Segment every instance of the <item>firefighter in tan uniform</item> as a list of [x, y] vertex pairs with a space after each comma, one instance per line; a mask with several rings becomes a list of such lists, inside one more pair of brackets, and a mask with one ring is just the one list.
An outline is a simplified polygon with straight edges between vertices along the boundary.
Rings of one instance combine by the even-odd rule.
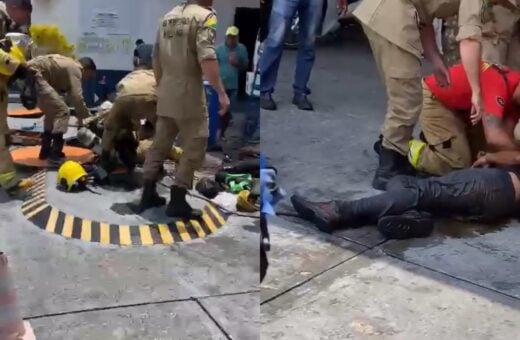
[[157, 97], [156, 90], [156, 81], [153, 71], [143, 67], [139, 67], [119, 82], [116, 88], [117, 94], [114, 104], [104, 121], [104, 130], [102, 140], [102, 153], [101, 157], [102, 167], [109, 173], [115, 169], [114, 155], [115, 150], [125, 166], [129, 174], [133, 174], [137, 161], [137, 149], [140, 141], [141, 121], [146, 120], [154, 127], [156, 120]]
[[380, 75], [386, 88], [388, 105], [385, 121], [382, 130], [382, 145], [380, 152], [379, 168], [376, 172], [373, 185], [377, 189], [385, 189], [387, 180], [396, 175], [410, 171], [407, 156], [410, 141], [421, 110], [422, 101], [421, 70], [421, 59], [424, 55], [433, 65], [437, 81], [444, 86], [449, 85], [449, 75], [436, 43], [433, 25], [433, 18], [447, 18], [459, 13], [459, 31], [457, 39], [460, 43], [461, 51], [465, 57], [463, 63], [468, 72], [468, 76], [473, 94], [472, 99], [473, 108], [479, 112], [482, 108], [479, 78], [480, 54], [480, 43], [482, 32], [482, 14], [486, 8], [481, 0], [419, 0], [403, 1], [381, 0], [364, 0], [353, 13], [362, 24], [371, 46]]
[[70, 110], [68, 105], [62, 96], [67, 96], [75, 109], [76, 115], [79, 121], [80, 125], [82, 120], [90, 116], [90, 112], [85, 103], [82, 90], [82, 80], [88, 80], [95, 76], [96, 68], [95, 64], [91, 58], [82, 58], [78, 61], [72, 59], [61, 55], [46, 55], [37, 57], [28, 62], [28, 66], [38, 71], [36, 82], [38, 94], [38, 106], [42, 111], [44, 115], [44, 131], [39, 158], [43, 160], [50, 159], [54, 161], [58, 161], [64, 157], [63, 151], [64, 141], [63, 136], [66, 132], [68, 128]]
[[154, 50], [154, 70], [158, 86], [157, 122], [153, 145], [147, 154], [144, 166], [144, 185], [142, 199], [138, 210], [141, 212], [149, 208], [165, 204], [165, 200], [157, 194], [156, 187], [164, 161], [167, 157], [178, 135], [184, 152], [176, 168], [175, 181], [171, 189], [171, 200], [166, 210], [166, 214], [171, 217], [198, 218], [202, 213], [193, 209], [186, 200], [187, 191], [192, 189], [195, 171], [203, 164], [209, 131], [208, 113], [203, 80], [203, 76], [218, 93], [220, 105], [220, 115], [224, 114], [229, 106], [229, 99], [221, 82], [215, 48], [215, 39], [217, 19], [211, 8], [213, 0], [197, 0], [176, 7], [163, 18], [159, 30]]
[[31, 76], [31, 72], [24, 64], [23, 52], [15, 48], [11, 48], [9, 53], [5, 53], [3, 46], [0, 50], [0, 187], [9, 193], [16, 189], [26, 186], [28, 182], [17, 177], [15, 169], [9, 149], [9, 129], [7, 123], [8, 93], [8, 86], [16, 79], [25, 79]]

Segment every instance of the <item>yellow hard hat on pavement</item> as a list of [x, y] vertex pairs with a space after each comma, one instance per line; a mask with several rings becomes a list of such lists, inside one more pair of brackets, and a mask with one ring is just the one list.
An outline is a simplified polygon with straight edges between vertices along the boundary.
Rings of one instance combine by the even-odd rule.
[[23, 50], [15, 44], [8, 40], [0, 40], [0, 74], [7, 76], [12, 76], [16, 71], [21, 64], [25, 63], [25, 55]]
[[62, 164], [58, 171], [57, 186], [63, 190], [68, 191], [73, 191], [81, 189], [87, 184], [88, 178], [87, 173], [81, 164], [77, 162], [73, 161], [67, 161]]

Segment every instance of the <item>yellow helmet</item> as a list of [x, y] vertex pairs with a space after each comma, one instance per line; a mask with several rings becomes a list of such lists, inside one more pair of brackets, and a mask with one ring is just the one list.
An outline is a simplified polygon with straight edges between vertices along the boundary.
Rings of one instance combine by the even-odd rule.
[[67, 191], [72, 191], [79, 190], [87, 184], [88, 177], [87, 173], [81, 164], [77, 162], [73, 161], [67, 161], [62, 164], [58, 171], [57, 186], [61, 189]]
[[0, 74], [8, 76], [12, 76], [16, 71], [21, 64], [25, 63], [25, 56], [24, 52], [20, 47], [9, 40], [4, 39], [0, 41]]

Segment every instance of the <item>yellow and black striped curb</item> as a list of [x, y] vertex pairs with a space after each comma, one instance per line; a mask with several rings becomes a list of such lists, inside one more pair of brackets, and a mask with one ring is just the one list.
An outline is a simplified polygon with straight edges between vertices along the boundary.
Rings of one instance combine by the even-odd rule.
[[145, 246], [161, 244], [170, 244], [203, 238], [218, 231], [226, 222], [229, 216], [210, 203], [203, 210], [203, 217], [199, 220], [176, 220], [167, 224], [123, 225], [104, 223], [81, 218], [65, 213], [50, 205], [46, 200], [46, 172], [42, 171], [32, 177], [34, 184], [29, 190], [29, 196], [22, 206], [22, 212], [27, 219], [40, 228], [49, 232], [57, 234], [70, 239], [76, 239], [108, 245], [132, 246], [137, 245]]

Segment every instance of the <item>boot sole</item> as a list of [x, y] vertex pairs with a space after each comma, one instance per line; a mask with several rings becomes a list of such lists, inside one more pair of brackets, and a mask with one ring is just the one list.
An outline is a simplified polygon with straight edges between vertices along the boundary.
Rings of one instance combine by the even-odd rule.
[[160, 207], [166, 205], [167, 202], [165, 198], [164, 200], [158, 201], [157, 201], [153, 204], [152, 204], [145, 206], [136, 205], [135, 208], [136, 209], [132, 209], [135, 213], [140, 214], [146, 211], [147, 210]]
[[378, 222], [377, 227], [381, 234], [388, 239], [392, 239], [401, 240], [415, 238], [424, 238], [429, 236], [433, 233], [434, 227], [433, 221], [429, 219], [423, 218], [416, 219], [403, 216], [387, 216], [382, 218]]
[[316, 214], [315, 211], [309, 208], [303, 204], [300, 204], [299, 200], [296, 200], [294, 196], [290, 198], [293, 206], [296, 211], [303, 219], [311, 222], [321, 231], [332, 235], [333, 229], [326, 220]]
[[169, 212], [167, 209], [166, 212], [166, 216], [173, 218], [177, 218], [194, 219], [196, 220], [201, 219], [203, 215], [202, 211], [196, 210], [195, 210], [190, 214], [189, 215], [176, 213], [177, 212]]

